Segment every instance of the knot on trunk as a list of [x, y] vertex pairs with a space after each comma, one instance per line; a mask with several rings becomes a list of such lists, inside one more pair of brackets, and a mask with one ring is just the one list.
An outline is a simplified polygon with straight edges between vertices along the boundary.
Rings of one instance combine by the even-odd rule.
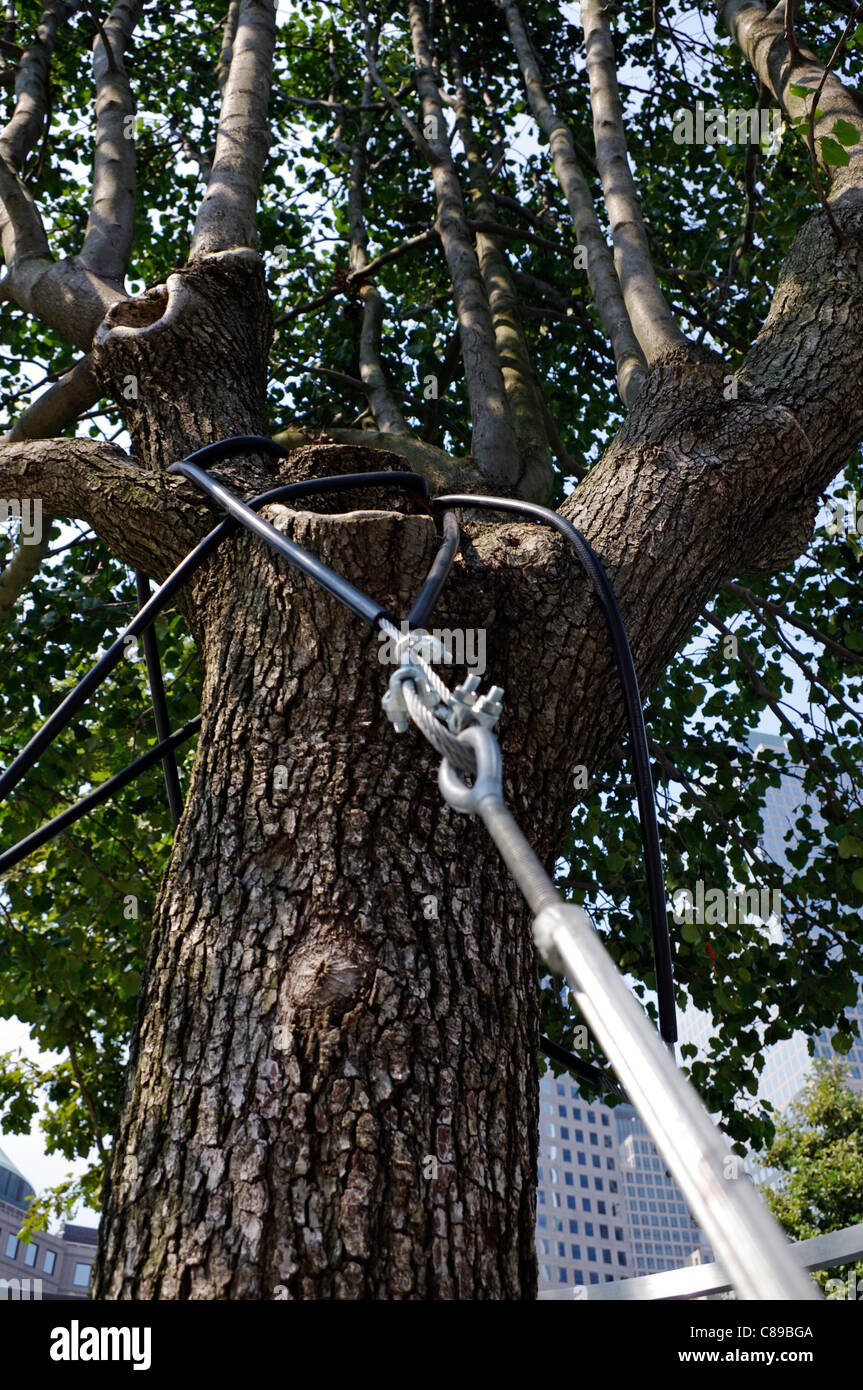
[[[265, 398], [268, 353], [273, 334], [261, 257], [249, 251], [232, 251], [199, 258], [136, 297], [111, 306], [95, 335], [92, 367], [105, 392], [117, 402], [133, 440], [134, 451], [149, 467], [163, 468], [184, 455], [215, 440], [239, 434], [268, 434]], [[262, 478], [272, 477], [272, 471], [263, 471]]]

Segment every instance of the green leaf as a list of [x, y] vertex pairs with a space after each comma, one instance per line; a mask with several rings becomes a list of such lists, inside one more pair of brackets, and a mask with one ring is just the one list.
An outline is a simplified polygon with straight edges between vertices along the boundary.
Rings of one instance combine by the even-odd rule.
[[850, 163], [849, 157], [844, 148], [830, 137], [826, 136], [819, 138], [820, 155], [824, 163], [829, 166], [844, 166]]
[[846, 859], [863, 856], [863, 840], [853, 835], [845, 835], [838, 843], [837, 848], [840, 858]]
[[832, 132], [843, 146], [852, 146], [858, 143], [860, 139], [859, 133], [855, 126], [850, 122], [843, 118], [839, 118], [833, 123]]

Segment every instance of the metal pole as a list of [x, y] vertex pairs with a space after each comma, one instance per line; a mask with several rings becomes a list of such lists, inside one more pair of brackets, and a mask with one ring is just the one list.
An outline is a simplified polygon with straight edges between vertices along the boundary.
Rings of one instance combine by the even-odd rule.
[[538, 949], [552, 970], [567, 976], [582, 1014], [644, 1122], [739, 1295], [745, 1299], [819, 1300], [818, 1290], [795, 1263], [788, 1244], [717, 1127], [618, 972], [585, 911], [562, 899], [502, 798], [500, 749], [491, 731], [474, 724], [457, 735], [474, 748], [477, 770], [473, 786], [468, 788], [445, 758], [439, 769], [439, 784], [444, 797], [456, 810], [480, 816], [535, 915], [532, 932]]
[[614, 966], [585, 911], [562, 901], [545, 909], [534, 919], [533, 930], [537, 946], [553, 970], [562, 970], [573, 985], [578, 1007], [658, 1146], [693, 1213], [742, 1299], [816, 1300], [819, 1296], [815, 1287], [794, 1262], [789, 1245], [722, 1135]]

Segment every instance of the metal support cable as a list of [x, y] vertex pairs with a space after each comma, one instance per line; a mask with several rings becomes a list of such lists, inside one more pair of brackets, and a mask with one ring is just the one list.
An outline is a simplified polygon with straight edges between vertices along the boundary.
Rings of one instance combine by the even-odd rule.
[[439, 784], [443, 797], [456, 811], [480, 816], [534, 913], [533, 938], [551, 970], [568, 977], [581, 1012], [657, 1144], [692, 1211], [742, 1298], [817, 1301], [818, 1290], [792, 1260], [786, 1239], [745, 1174], [741, 1174], [730, 1147], [626, 985], [584, 910], [562, 899], [502, 798], [500, 750], [492, 733], [477, 724], [464, 729], [457, 738], [473, 746], [477, 764], [475, 784], [469, 789], [445, 758], [439, 769]]
[[611, 585], [599, 559], [587, 541], [573, 525], [553, 511], [538, 505], [506, 498], [465, 495], [448, 495], [432, 499], [432, 509], [446, 511], [459, 507], [479, 508], [523, 516], [554, 528], [568, 541], [591, 580], [604, 615], [620, 680], [626, 718], [630, 734], [633, 769], [644, 853], [661, 1037], [670, 1044], [677, 1040], [677, 1029], [670, 939], [653, 782], [639, 686], [625, 626]]

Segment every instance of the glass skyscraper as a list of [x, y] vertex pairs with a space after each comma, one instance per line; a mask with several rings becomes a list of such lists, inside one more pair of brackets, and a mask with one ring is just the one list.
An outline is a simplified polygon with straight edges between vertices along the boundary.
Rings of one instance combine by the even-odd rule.
[[612, 1108], [599, 1101], [587, 1106], [570, 1079], [545, 1073], [540, 1082], [540, 1147], [536, 1236], [540, 1291], [605, 1282], [683, 1265], [697, 1252], [700, 1259], [712, 1259], [709, 1246], [689, 1215], [682, 1196], [633, 1107], [624, 1105]]
[[[576, 1285], [596, 1284], [714, 1259], [709, 1244], [690, 1216], [686, 1204], [636, 1111], [629, 1104], [611, 1108], [600, 1101], [586, 1106], [571, 1078], [543, 1075], [540, 1085], [540, 1145], [536, 1241], [540, 1292]], [[758, 1095], [782, 1109], [798, 1094], [813, 1063], [803, 1033], [769, 1048]], [[790, 875], [794, 872], [786, 856], [785, 833], [793, 829], [802, 804], [799, 782], [793, 775], [784, 775], [780, 787], [767, 789], [764, 811], [763, 850]], [[690, 1007], [680, 1018], [681, 1041], [704, 1048], [714, 1025], [709, 1016]], [[846, 1057], [851, 1084], [863, 1090], [863, 1042], [856, 1042]], [[815, 1057], [836, 1058], [829, 1030], [814, 1039]], [[785, 749], [782, 739], [759, 733], [750, 741], [754, 752], [763, 747]], [[856, 1017], [863, 1036], [863, 997], [846, 1015]], [[764, 930], [781, 932], [781, 925], [771, 922]]]

